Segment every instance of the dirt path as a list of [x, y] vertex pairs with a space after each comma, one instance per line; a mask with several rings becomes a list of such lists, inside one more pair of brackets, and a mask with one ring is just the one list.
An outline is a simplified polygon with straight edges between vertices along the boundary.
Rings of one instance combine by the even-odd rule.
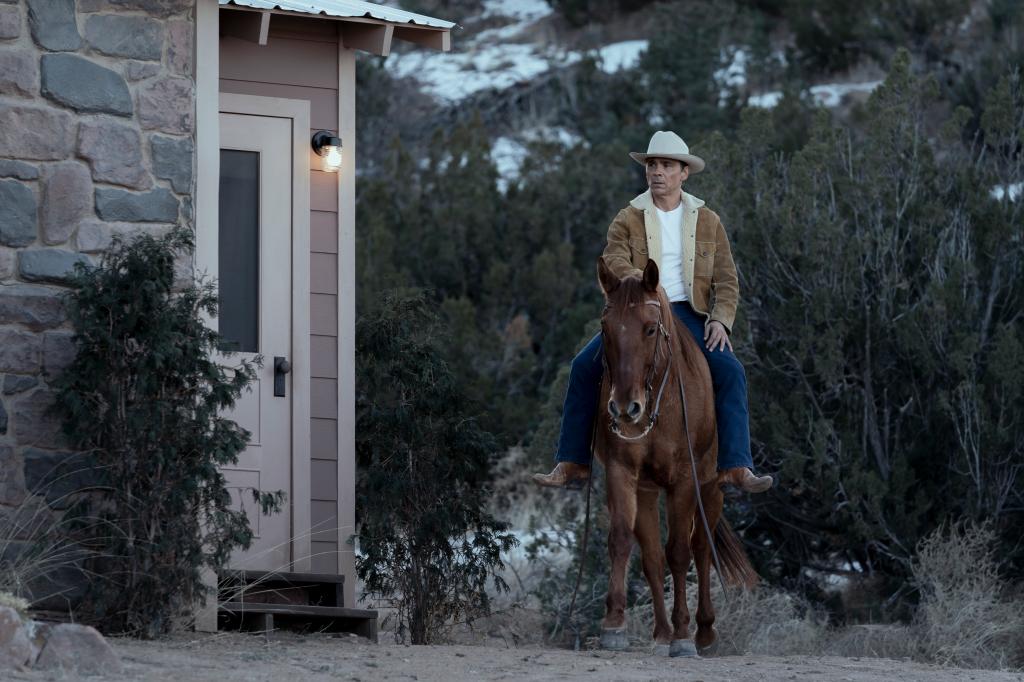
[[[257, 635], [228, 633], [210, 636], [178, 635], [154, 642], [123, 640], [113, 642], [125, 665], [125, 675], [115, 678], [128, 680], [238, 682], [271, 681], [300, 682], [324, 680], [556, 680], [575, 679], [598, 680], [676, 680], [718, 682], [763, 682], [774, 680], [857, 682], [1024, 682], [1024, 674], [944, 669], [909, 662], [863, 658], [859, 659], [804, 657], [729, 657], [698, 659], [654, 658], [641, 651], [614, 653], [600, 651], [582, 652], [545, 648], [500, 648], [493, 646], [404, 646], [384, 642], [376, 645], [352, 636], [274, 634], [269, 640]], [[26, 680], [71, 679], [37, 672], [15, 673], [11, 679]]]

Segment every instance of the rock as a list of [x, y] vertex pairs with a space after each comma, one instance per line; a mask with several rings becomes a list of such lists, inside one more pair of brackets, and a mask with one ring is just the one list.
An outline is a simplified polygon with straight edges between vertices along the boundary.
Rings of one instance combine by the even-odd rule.
[[[56, 449], [68, 446], [61, 430], [61, 417], [53, 411], [54, 394], [48, 390], [41, 387], [13, 399], [13, 405], [8, 404], [12, 417], [12, 424], [16, 444]], [[23, 453], [27, 460], [28, 450]], [[29, 471], [26, 467], [26, 478]]]
[[20, 284], [0, 285], [0, 324], [18, 323], [36, 331], [59, 326], [66, 318], [66, 310], [60, 297], [61, 291], [47, 287], [18, 283]]
[[97, 220], [83, 222], [79, 227], [77, 238], [78, 251], [86, 253], [97, 253], [107, 250], [111, 243], [114, 236], [118, 236], [129, 242], [136, 234], [145, 233], [158, 238], [168, 229], [168, 225], [153, 223], [134, 223], [122, 222], [110, 223]]
[[194, 0], [108, 0], [111, 4], [124, 7], [128, 9], [142, 10], [147, 14], [152, 16], [165, 17], [186, 12], [194, 6]]
[[35, 668], [46, 670], [60, 670], [66, 674], [91, 675], [119, 675], [124, 671], [120, 660], [107, 641], [93, 627], [76, 624], [58, 624], [52, 628], [36, 662]]
[[[22, 539], [8, 542], [0, 550], [0, 557], [7, 564], [27, 564], [45, 562], [49, 566], [45, 572], [30, 576], [22, 588], [23, 593], [35, 609], [48, 610], [66, 613], [79, 604], [86, 593], [90, 578], [82, 571], [82, 563], [87, 553], [73, 545], [65, 544], [48, 549], [32, 538], [39, 530], [60, 522], [44, 502], [28, 498], [25, 503], [12, 510], [0, 509], [0, 524], [17, 527], [26, 530], [21, 535]], [[50, 633], [51, 625], [31, 621], [26, 629], [36, 654], [42, 649]]]
[[190, 79], [171, 77], [157, 80], [140, 88], [137, 95], [138, 119], [144, 129], [157, 130], [170, 133], [191, 133], [193, 128], [194, 94], [194, 84]]
[[160, 23], [148, 18], [132, 16], [120, 16], [111, 14], [90, 15], [85, 25], [85, 39], [93, 49], [107, 55], [152, 61], [161, 59], [163, 43], [162, 27]]
[[[18, 49], [2, 49], [0, 53], [0, 95], [17, 95], [30, 97], [35, 95], [38, 90], [39, 82], [39, 73], [37, 60], [32, 52]], [[2, 30], [3, 15], [0, 13], [0, 30]]]
[[2, 393], [6, 396], [23, 392], [37, 385], [39, 380], [36, 376], [26, 375], [6, 374], [2, 386]]
[[159, 178], [169, 180], [177, 193], [190, 194], [193, 174], [193, 160], [194, 146], [191, 138], [177, 138], [154, 135], [151, 139], [151, 148], [154, 174]]
[[42, 348], [43, 374], [49, 380], [59, 375], [72, 363], [78, 352], [78, 347], [75, 341], [73, 332], [55, 331], [44, 332]]
[[[24, 471], [21, 460], [16, 456], [15, 449], [9, 445], [0, 444], [0, 505], [14, 506], [22, 504], [27, 494], [24, 478]], [[0, 405], [0, 421], [6, 422], [6, 413], [1, 402]], [[0, 669], [3, 669], [2, 654], [0, 654]], [[5, 540], [9, 534], [5, 532]]]
[[16, 251], [10, 248], [0, 247], [0, 280], [10, 279], [13, 275], [16, 269]]
[[[7, 542], [0, 552], [5, 563], [19, 562], [27, 564], [44, 562], [49, 567], [45, 572], [29, 576], [22, 586], [22, 593], [35, 609], [67, 613], [80, 604], [88, 589], [89, 577], [83, 570], [82, 565], [87, 553], [73, 545], [65, 544], [48, 549], [36, 540], [31, 539], [33, 532], [21, 534], [28, 539]], [[27, 498], [25, 502], [13, 511], [21, 514], [4, 514], [6, 510], [0, 509], [0, 524], [17, 524], [22, 528], [32, 529], [55, 525], [60, 522], [43, 501], [36, 502], [37, 498]], [[52, 625], [30, 621], [25, 629], [33, 645], [36, 660], [48, 638]]]
[[80, 262], [86, 265], [91, 265], [91, 261], [86, 255], [75, 252], [52, 248], [30, 249], [20, 251], [18, 255], [19, 273], [24, 280], [35, 282], [43, 282], [66, 283], [74, 273], [74, 264]]
[[110, 188], [98, 188], [95, 193], [96, 214], [105, 221], [152, 222], [176, 222], [178, 218], [178, 201], [170, 191], [165, 188], [157, 188], [145, 193], [136, 193]]
[[76, 242], [78, 250], [85, 253], [97, 253], [106, 250], [110, 244], [112, 235], [112, 230], [109, 224], [101, 221], [86, 221], [79, 225], [78, 231], [76, 237]]
[[68, 112], [30, 107], [0, 106], [0, 130], [6, 131], [13, 130], [18, 131], [18, 135], [0, 135], [0, 156], [23, 159], [46, 160], [61, 160], [71, 156], [74, 146], [74, 119]]
[[89, 161], [93, 180], [142, 189], [151, 184], [142, 164], [141, 135], [134, 127], [111, 121], [100, 120], [98, 121], [84, 121], [80, 124], [78, 138], [78, 154]]
[[174, 73], [184, 76], [193, 76], [193, 39], [194, 23], [189, 21], [173, 21], [167, 23], [167, 66]]
[[129, 61], [125, 63], [125, 76], [128, 80], [133, 82], [146, 79], [157, 75], [160, 71], [160, 66], [158, 63]]
[[67, 241], [80, 221], [91, 214], [92, 194], [92, 184], [89, 169], [81, 163], [71, 161], [47, 167], [44, 171], [42, 181], [41, 231], [43, 242], [47, 244], [60, 244]]
[[21, 16], [19, 7], [16, 6], [12, 7], [0, 7], [0, 39], [13, 39], [19, 37], [21, 32]]
[[70, 496], [78, 492], [97, 484], [98, 478], [94, 469], [94, 460], [80, 452], [61, 450], [46, 450], [33, 447], [25, 447], [23, 453], [24, 484], [28, 493], [42, 495], [52, 508], [65, 508], [71, 504]]
[[0, 159], [0, 177], [10, 177], [25, 180], [37, 179], [40, 175], [37, 167], [33, 165], [19, 161], [13, 160]]
[[0, 371], [27, 374], [33, 374], [39, 371], [42, 348], [41, 339], [36, 334], [11, 328], [0, 328]]
[[[40, 529], [52, 524], [57, 516], [47, 507], [44, 499], [31, 497], [26, 493], [25, 500], [17, 506], [7, 507], [0, 505], [0, 525], [9, 541], [0, 544], [0, 562], [10, 566], [26, 549], [31, 551], [32, 547], [15, 547], [32, 543], [37, 551], [41, 548], [38, 539]], [[17, 463], [19, 468], [23, 468], [20, 458]], [[16, 542], [21, 539], [27, 542]]]
[[33, 38], [40, 47], [54, 51], [77, 50], [81, 44], [81, 39], [77, 29], [74, 0], [27, 0], [29, 21]]
[[32, 243], [36, 237], [37, 203], [32, 190], [26, 185], [16, 180], [0, 180], [0, 244], [12, 247], [21, 247]]
[[133, 110], [132, 102], [126, 82], [119, 74], [84, 58], [69, 54], [44, 54], [41, 62], [42, 94], [52, 100], [80, 112], [94, 112], [130, 116]]
[[18, 670], [22, 669], [31, 663], [33, 652], [32, 644], [27, 634], [23, 620], [19, 613], [13, 608], [6, 606], [0, 606], [0, 670]]

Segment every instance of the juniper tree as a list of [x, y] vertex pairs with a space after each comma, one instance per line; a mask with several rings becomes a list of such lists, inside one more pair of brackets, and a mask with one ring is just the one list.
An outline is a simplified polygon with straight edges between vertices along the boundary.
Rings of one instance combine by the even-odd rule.
[[[98, 266], [76, 265], [66, 303], [78, 352], [71, 365], [53, 382], [58, 391], [55, 410], [63, 416], [63, 432], [85, 457], [78, 464], [90, 467], [96, 494], [83, 502], [77, 539], [89, 550], [92, 583], [81, 617], [95, 619], [105, 630], [149, 637], [169, 630], [175, 618], [189, 613], [196, 603], [206, 603], [200, 570], [224, 568], [234, 548], [248, 548], [253, 535], [245, 513], [234, 508], [219, 467], [234, 464], [251, 434], [224, 415], [254, 378], [258, 361], [240, 360], [233, 366], [219, 364], [220, 335], [207, 326], [202, 314], [217, 315], [217, 294], [212, 282], [175, 284], [175, 259], [193, 250], [193, 232], [178, 226], [159, 238], [144, 233], [128, 241], [116, 234]], [[265, 514], [278, 509], [284, 494], [251, 491]]]
[[446, 341], [431, 305], [421, 292], [409, 291], [378, 292], [379, 302], [372, 310], [364, 310], [357, 325], [357, 530], [359, 545], [356, 568], [368, 594], [395, 602], [400, 626], [395, 633], [417, 645], [441, 640], [448, 625], [486, 615], [490, 612], [489, 578], [497, 590], [509, 589], [497, 573], [503, 566], [500, 555], [518, 543], [488, 511], [490, 466], [497, 442], [477, 422], [478, 407], [468, 399], [444, 360], [441, 348]]

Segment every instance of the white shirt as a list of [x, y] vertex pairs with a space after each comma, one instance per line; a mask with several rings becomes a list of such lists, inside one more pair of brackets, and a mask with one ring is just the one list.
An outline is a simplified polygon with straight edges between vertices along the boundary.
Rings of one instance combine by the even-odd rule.
[[662, 247], [662, 262], [658, 263], [660, 284], [665, 290], [670, 302], [683, 301], [687, 300], [686, 291], [683, 280], [681, 242], [683, 237], [681, 232], [684, 203], [680, 202], [676, 208], [667, 212], [655, 207], [661, 227]]

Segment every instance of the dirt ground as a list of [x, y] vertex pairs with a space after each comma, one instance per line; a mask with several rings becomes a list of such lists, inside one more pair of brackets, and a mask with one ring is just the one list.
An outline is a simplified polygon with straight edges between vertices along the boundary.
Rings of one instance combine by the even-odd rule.
[[[269, 636], [234, 633], [211, 635], [179, 634], [158, 641], [112, 640], [126, 670], [122, 676], [90, 679], [235, 682], [272, 681], [301, 682], [323, 680], [574, 680], [676, 680], [716, 682], [765, 682], [771, 680], [858, 682], [1011, 682], [1024, 682], [1024, 674], [937, 668], [910, 662], [863, 658], [857, 659], [810, 657], [731, 657], [688, 659], [657, 657], [642, 649], [620, 652], [559, 650], [550, 648], [485, 645], [402, 646], [383, 639], [378, 645], [352, 635], [277, 633]], [[8, 679], [23, 680], [78, 679], [35, 671], [12, 674]]]

